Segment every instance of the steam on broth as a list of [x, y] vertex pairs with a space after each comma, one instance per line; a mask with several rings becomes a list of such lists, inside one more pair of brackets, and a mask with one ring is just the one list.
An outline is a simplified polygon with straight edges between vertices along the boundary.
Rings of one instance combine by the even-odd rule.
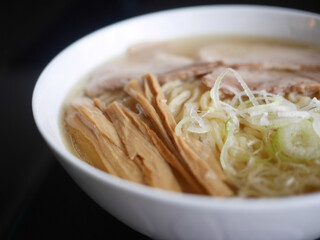
[[302, 194], [320, 190], [320, 104], [319, 100], [320, 84], [320, 50], [316, 47], [285, 40], [254, 37], [224, 36], [204, 37], [197, 37], [160, 42], [141, 43], [129, 48], [124, 56], [105, 63], [89, 74], [67, 99], [63, 116], [63, 129], [72, 152], [85, 161], [100, 169], [118, 177], [141, 184], [172, 191], [216, 196], [269, 197]]

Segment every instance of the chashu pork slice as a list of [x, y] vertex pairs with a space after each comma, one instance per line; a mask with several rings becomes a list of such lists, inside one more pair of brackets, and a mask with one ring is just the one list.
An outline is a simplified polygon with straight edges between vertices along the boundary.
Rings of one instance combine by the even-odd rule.
[[203, 47], [199, 49], [198, 56], [201, 61], [222, 61], [229, 65], [237, 64], [256, 63], [263, 64], [268, 68], [291, 69], [298, 69], [302, 66], [320, 66], [320, 50], [313, 48], [304, 46], [294, 45], [282, 42], [271, 44], [266, 43], [261, 41], [259, 42], [243, 41], [227, 40], [223, 42], [217, 42]]
[[[314, 67], [304, 67], [299, 70], [287, 70], [268, 68], [260, 64], [236, 64], [229, 66], [233, 69], [236, 70], [251, 90], [264, 90], [268, 92], [280, 95], [284, 95], [291, 92], [307, 95], [317, 94], [320, 90], [320, 68]], [[220, 89], [227, 95], [232, 95], [235, 93], [243, 91], [243, 89], [240, 84], [232, 73], [228, 73], [222, 80]], [[202, 78], [203, 83], [209, 88], [213, 87], [216, 80], [221, 73], [225, 71], [226, 67], [221, 66], [214, 69], [211, 73], [204, 76]]]
[[214, 62], [196, 62], [188, 65], [173, 69], [173, 70], [166, 72], [158, 74], [156, 74], [158, 78], [158, 80], [160, 84], [164, 84], [164, 83], [176, 80], [182, 80], [182, 81], [194, 78], [200, 77], [207, 74], [211, 72], [218, 67], [227, 66], [223, 61], [216, 61]]
[[125, 59], [121, 61], [105, 64], [96, 70], [89, 78], [88, 84], [86, 85], [85, 90], [86, 95], [92, 98], [100, 96], [107, 91], [121, 89], [130, 79], [139, 79], [144, 74], [148, 72], [152, 72], [156, 74], [164, 73], [183, 66], [192, 64], [195, 60], [184, 56], [170, 53], [163, 43], [146, 43], [144, 44], [140, 44], [129, 48]]

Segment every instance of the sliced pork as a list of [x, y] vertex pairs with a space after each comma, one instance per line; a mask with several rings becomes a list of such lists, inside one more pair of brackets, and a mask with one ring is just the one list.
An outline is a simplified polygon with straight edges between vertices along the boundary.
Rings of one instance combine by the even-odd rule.
[[136, 79], [140, 79], [141, 76], [149, 72], [156, 74], [164, 73], [183, 66], [192, 64], [194, 60], [190, 58], [183, 56], [168, 53], [165, 47], [161, 45], [155, 50], [150, 47], [150, 42], [145, 46], [141, 45], [132, 47], [128, 50], [127, 57], [125, 60], [104, 65], [95, 71], [90, 78], [88, 83], [85, 88], [86, 95], [92, 98], [100, 96], [106, 91], [121, 89], [129, 80]]
[[[281, 95], [291, 92], [307, 95], [311, 95], [320, 91], [320, 69], [306, 69], [299, 71], [290, 71], [270, 68], [266, 68], [265, 66], [257, 64], [240, 64], [236, 65], [231, 65], [232, 68], [237, 71], [251, 90], [265, 90], [268, 92]], [[236, 92], [243, 91], [242, 87], [233, 74], [229, 73], [224, 78], [221, 84], [221, 90], [226, 94], [232, 94]], [[210, 88], [213, 87], [215, 82], [218, 77], [226, 68], [221, 66], [216, 68], [209, 74], [205, 75], [202, 79], [203, 83]]]
[[218, 61], [224, 61], [227, 65], [249, 63], [258, 63], [263, 64], [268, 68], [272, 67], [273, 68], [299, 69], [301, 65], [310, 66], [320, 66], [320, 51], [313, 48], [309, 48], [289, 45], [287, 44], [275, 44], [257, 43], [253, 44], [249, 41], [246, 42], [242, 41], [237, 42], [233, 41], [228, 41], [224, 42], [220, 42], [205, 46], [198, 51], [198, 56], [201, 61], [207, 61], [211, 62]]

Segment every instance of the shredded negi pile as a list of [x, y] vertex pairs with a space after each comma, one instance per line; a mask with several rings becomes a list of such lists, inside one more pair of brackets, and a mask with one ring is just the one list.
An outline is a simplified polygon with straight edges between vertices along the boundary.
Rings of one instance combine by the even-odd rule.
[[[177, 135], [186, 132], [211, 147], [216, 158], [220, 160], [223, 170], [231, 181], [237, 188], [237, 195], [242, 196], [276, 196], [297, 194], [312, 191], [319, 190], [320, 186], [320, 113], [320, 101], [314, 98], [302, 96], [294, 103], [282, 96], [269, 93], [263, 90], [257, 91], [251, 91], [238, 73], [232, 69], [226, 69], [217, 79], [212, 89], [206, 89], [198, 82], [183, 83], [179, 81], [168, 83], [162, 87], [168, 99], [168, 104], [178, 123], [175, 130]], [[240, 83], [244, 90], [235, 94], [233, 98], [221, 99], [220, 84], [227, 73], [232, 73]]]

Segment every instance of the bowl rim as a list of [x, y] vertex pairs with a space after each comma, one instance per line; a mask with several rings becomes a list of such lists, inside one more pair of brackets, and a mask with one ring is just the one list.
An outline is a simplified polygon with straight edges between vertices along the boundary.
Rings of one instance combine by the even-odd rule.
[[46, 70], [62, 57], [65, 52], [72, 50], [73, 46], [87, 39], [101, 31], [105, 31], [108, 29], [115, 28], [128, 22], [174, 12], [180, 12], [192, 10], [197, 11], [209, 8], [231, 10], [256, 10], [284, 14], [289, 14], [297, 16], [310, 17], [314, 17], [320, 20], [320, 14], [298, 9], [274, 6], [266, 5], [244, 4], [216, 4], [214, 5], [207, 5], [183, 7], [164, 10], [148, 13], [130, 18], [105, 26], [85, 35], [79, 39], [70, 44], [56, 55], [45, 67], [38, 78], [33, 91], [32, 98], [32, 112], [35, 123], [42, 137], [54, 153], [57, 154], [59, 162], [62, 159], [81, 171], [81, 174], [86, 174], [95, 179], [124, 191], [158, 201], [161, 201], [173, 204], [185, 205], [198, 208], [249, 211], [273, 209], [278, 209], [319, 205], [320, 203], [320, 192], [301, 195], [266, 198], [250, 198], [234, 197], [230, 198], [206, 196], [184, 193], [177, 193], [138, 184], [116, 177], [98, 169], [80, 160], [65, 148], [60, 147], [48, 133], [40, 120], [37, 105], [39, 101], [39, 93], [46, 77]]

